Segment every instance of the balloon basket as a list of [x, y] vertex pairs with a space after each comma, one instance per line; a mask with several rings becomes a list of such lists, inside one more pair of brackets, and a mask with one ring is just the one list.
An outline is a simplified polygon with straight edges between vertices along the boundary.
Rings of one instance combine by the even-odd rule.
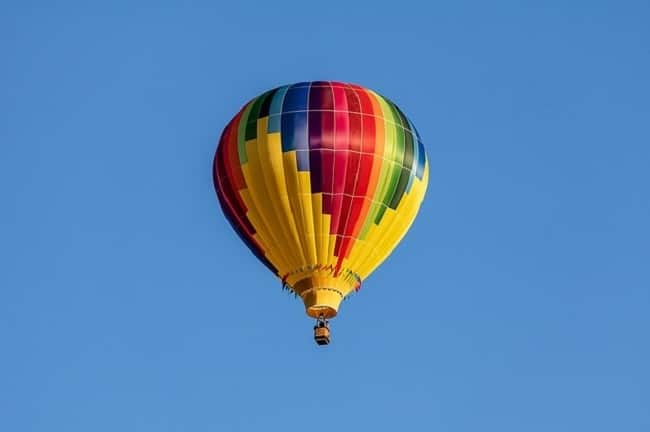
[[323, 318], [319, 318], [314, 328], [314, 338], [315, 342], [319, 345], [328, 345], [330, 342], [330, 337], [331, 335], [328, 321], [324, 320]]

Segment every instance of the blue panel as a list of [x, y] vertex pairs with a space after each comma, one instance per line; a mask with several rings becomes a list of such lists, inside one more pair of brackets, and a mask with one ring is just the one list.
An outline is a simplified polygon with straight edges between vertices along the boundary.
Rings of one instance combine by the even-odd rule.
[[296, 154], [298, 171], [309, 171], [310, 169], [310, 154], [308, 150], [300, 150], [296, 152]]
[[421, 139], [420, 135], [417, 129], [413, 123], [410, 123], [412, 130], [414, 131], [416, 136], [418, 140], [422, 140]]
[[309, 87], [299, 87], [291, 86], [287, 91], [285, 96], [283, 105], [282, 109], [283, 113], [294, 111], [306, 111], [308, 108], [308, 101]]
[[288, 89], [288, 86], [285, 86], [278, 89], [273, 96], [269, 109], [268, 133], [279, 132], [281, 126], [280, 124], [281, 120], [282, 106], [284, 101], [285, 95]]
[[282, 151], [285, 152], [295, 150], [308, 150], [308, 131], [307, 112], [302, 110], [302, 112], [288, 113], [281, 115], [281, 131]]
[[[419, 134], [413, 123], [406, 117], [405, 117], [408, 123], [408, 128], [414, 133], [414, 137], [417, 141], [417, 145], [414, 145], [414, 164], [412, 171], [415, 171], [415, 174], [418, 179], [422, 179], [426, 162], [426, 153]], [[410, 190], [410, 183], [412, 182], [412, 178], [408, 187]]]
[[[416, 173], [418, 160], [416, 154], [416, 157], [414, 158], [412, 166], [409, 171], [409, 177], [408, 182], [406, 188], [406, 192], [410, 192], [413, 183], [415, 178], [416, 178]], [[417, 153], [418, 146], [416, 145], [413, 147], [417, 150], [416, 151]]]
[[423, 146], [421, 141], [419, 139], [417, 142], [418, 148], [417, 153], [418, 151], [418, 162], [417, 166], [416, 175], [418, 179], [422, 179], [423, 177], [424, 169], [426, 161], [426, 154]]

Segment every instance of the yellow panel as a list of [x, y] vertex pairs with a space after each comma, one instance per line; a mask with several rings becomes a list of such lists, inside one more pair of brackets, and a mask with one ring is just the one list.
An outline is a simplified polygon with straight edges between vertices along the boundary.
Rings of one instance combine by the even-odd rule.
[[322, 236], [324, 223], [322, 209], [322, 193], [317, 193], [312, 195], [312, 204], [313, 220], [315, 236], [314, 235], [317, 258], [317, 263], [325, 263], [326, 257], [324, 242]]
[[256, 211], [263, 225], [265, 234], [269, 241], [268, 245], [272, 250], [276, 250], [278, 255], [282, 256], [287, 264], [291, 267], [295, 265], [296, 257], [288, 250], [282, 240], [282, 234], [277, 228], [279, 222], [264, 178], [259, 155], [256, 150], [257, 144], [257, 140], [250, 140], [246, 142], [248, 158], [248, 164], [242, 165], [242, 171], [246, 181], [250, 195]]
[[387, 210], [379, 226], [374, 226], [374, 232], [368, 236], [368, 243], [374, 243], [370, 252], [363, 261], [356, 263], [357, 269], [362, 278], [366, 278], [371, 272], [385, 260], [406, 233], [415, 219], [422, 199], [426, 191], [428, 180], [428, 171], [426, 169], [422, 180], [418, 180], [414, 181], [410, 192], [404, 195], [396, 210], [388, 209]]
[[304, 172], [298, 171], [298, 182], [300, 193], [301, 214], [303, 218], [303, 226], [305, 227], [304, 236], [305, 244], [307, 248], [305, 252], [308, 265], [314, 265], [317, 263], [316, 240], [315, 241], [316, 234], [314, 224], [311, 193], [311, 184], [310, 173], [305, 171]]
[[299, 233], [300, 247], [295, 253], [299, 258], [294, 268], [299, 268], [308, 265], [308, 261], [304, 252], [308, 250], [307, 242], [305, 236], [306, 231], [305, 222], [306, 218], [302, 203], [300, 196], [300, 189], [295, 151], [285, 152], [282, 156], [289, 200], [294, 217], [296, 227]]
[[[262, 245], [269, 260], [277, 267], [280, 272], [285, 272], [292, 267], [282, 252], [282, 249], [277, 247], [275, 242], [269, 232], [269, 230], [257, 209], [258, 208], [251, 194], [249, 189], [242, 189], [240, 194], [244, 203], [248, 209], [247, 217], [251, 224], [255, 227], [256, 232], [255, 239]], [[242, 166], [244, 173], [246, 168]]]
[[[278, 228], [284, 230], [285, 234], [285, 241], [281, 244], [285, 250], [290, 251], [301, 250], [301, 245], [300, 238], [303, 234], [298, 229], [291, 206], [287, 189], [287, 182], [285, 175], [280, 133], [274, 133], [270, 134], [261, 134], [264, 138], [266, 145], [258, 147], [259, 149], [260, 160], [265, 162], [262, 165], [266, 180], [266, 184], [269, 189], [269, 195], [275, 200], [275, 210], [277, 214], [279, 222]], [[264, 122], [262, 126], [266, 126], [266, 118]], [[285, 273], [291, 270], [287, 269]]]
[[288, 204], [288, 198], [282, 199], [282, 194], [286, 194], [286, 188], [284, 184], [279, 184], [282, 177], [278, 178], [277, 174], [274, 170], [273, 159], [271, 153], [278, 149], [281, 156], [281, 149], [271, 148], [266, 132], [268, 118], [264, 118], [257, 121], [258, 134], [256, 142], [248, 147], [249, 162], [256, 168], [255, 176], [261, 179], [264, 189], [261, 197], [265, 220], [270, 224], [269, 228], [277, 240], [278, 247], [282, 248], [289, 260], [294, 260], [290, 251], [296, 250], [299, 243], [297, 231], [286, 222], [285, 200]]

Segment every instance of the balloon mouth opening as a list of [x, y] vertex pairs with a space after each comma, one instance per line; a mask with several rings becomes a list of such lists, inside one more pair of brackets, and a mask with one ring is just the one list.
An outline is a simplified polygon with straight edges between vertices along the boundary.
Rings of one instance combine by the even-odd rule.
[[335, 317], [338, 313], [338, 309], [343, 298], [343, 294], [339, 290], [328, 288], [312, 288], [302, 292], [300, 295], [304, 303], [306, 312], [308, 316], [315, 318], [321, 317], [327, 319]]
[[320, 317], [328, 319], [333, 318], [337, 315], [337, 310], [329, 306], [317, 305], [307, 307], [306, 311], [309, 316], [314, 318], [318, 318]]

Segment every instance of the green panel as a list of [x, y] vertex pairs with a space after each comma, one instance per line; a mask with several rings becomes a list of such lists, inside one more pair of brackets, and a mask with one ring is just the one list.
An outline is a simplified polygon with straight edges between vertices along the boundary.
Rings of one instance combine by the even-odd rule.
[[413, 162], [414, 148], [413, 149], [414, 143], [413, 136], [409, 128], [408, 121], [400, 110], [394, 105], [390, 105], [393, 109], [394, 114], [398, 119], [403, 128], [399, 128], [401, 131], [404, 139], [403, 156], [400, 162], [400, 175], [396, 187], [388, 205], [391, 209], [396, 209], [404, 194], [408, 185], [411, 174], [411, 170]]
[[[392, 197], [396, 191], [400, 176], [401, 172], [401, 166], [391, 161], [386, 163], [391, 166], [390, 173], [390, 179], [387, 186], [382, 203], [385, 206], [389, 206]], [[375, 223], [379, 224], [383, 215], [385, 208], [383, 208], [383, 211], [380, 211], [376, 218]]]
[[245, 128], [245, 140], [248, 141], [257, 138], [257, 122], [263, 102], [270, 93], [271, 92], [267, 92], [262, 95], [256, 98], [253, 102], [248, 116], [246, 121]]
[[[393, 148], [390, 167], [390, 177], [386, 188], [381, 196], [381, 202], [386, 206], [390, 206], [397, 191], [402, 169], [403, 157], [404, 159], [405, 137], [404, 130], [402, 126], [401, 119], [391, 103], [387, 103], [388, 112], [384, 115], [390, 115], [389, 119], [393, 124], [394, 133]], [[385, 211], [385, 207], [376, 217], [375, 223], [379, 224]]]
[[[377, 201], [377, 205], [373, 207], [373, 211], [367, 216], [373, 223], [378, 224], [382, 217], [379, 214], [383, 215], [382, 204], [385, 205], [383, 197], [385, 196], [389, 187], [392, 174], [393, 156], [396, 150], [396, 137], [398, 128], [389, 120], [384, 117], [385, 136], [384, 157], [379, 178], [379, 185], [372, 200]], [[385, 104], [382, 104], [382, 109], [387, 108], [384, 112], [384, 116], [389, 109]]]
[[403, 161], [405, 145], [405, 135], [402, 122], [400, 117], [395, 109], [394, 104], [389, 104], [390, 110], [392, 117], [390, 120], [396, 125], [396, 150], [393, 155], [393, 159], [392, 160], [401, 165]]
[[238, 154], [241, 166], [242, 165], [246, 164], [248, 161], [247, 153], [245, 143], [246, 142], [245, 137], [246, 127], [253, 102], [250, 102], [245, 108], [239, 121], [237, 138], [238, 146]]
[[400, 173], [396, 187], [393, 195], [389, 204], [389, 208], [396, 209], [403, 196], [408, 184], [410, 176], [410, 169], [405, 168], [401, 166]]

